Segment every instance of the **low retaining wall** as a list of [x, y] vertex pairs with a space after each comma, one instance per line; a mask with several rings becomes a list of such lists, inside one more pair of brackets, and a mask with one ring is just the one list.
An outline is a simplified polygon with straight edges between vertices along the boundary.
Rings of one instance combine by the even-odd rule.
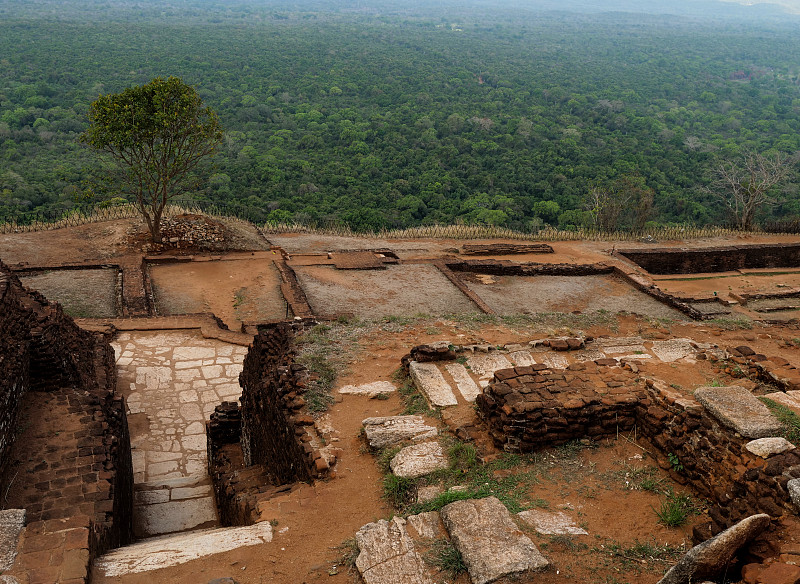
[[617, 253], [639, 265], [652, 274], [680, 274], [721, 272], [752, 268], [771, 268], [800, 267], [800, 242], [791, 244], [765, 244], [729, 247], [716, 247], [697, 249], [660, 248], [644, 250], [616, 250]]

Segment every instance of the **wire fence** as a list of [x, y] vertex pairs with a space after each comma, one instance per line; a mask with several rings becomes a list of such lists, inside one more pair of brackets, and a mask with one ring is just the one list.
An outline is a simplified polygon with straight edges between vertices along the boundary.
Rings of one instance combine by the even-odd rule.
[[[707, 238], [733, 235], [741, 232], [733, 228], [724, 226], [667, 225], [637, 230], [622, 229], [610, 231], [589, 228], [561, 229], [547, 227], [525, 231], [490, 225], [436, 224], [397, 229], [355, 230], [349, 225], [339, 220], [327, 220], [276, 222], [267, 221], [268, 211], [257, 207], [191, 199], [175, 199], [165, 209], [164, 216], [193, 213], [222, 218], [233, 218], [251, 223], [267, 233], [309, 233], [350, 237], [373, 237], [385, 239], [504, 239], [538, 241], [571, 240], [612, 241], [648, 241]], [[31, 212], [0, 214], [0, 233], [19, 233], [48, 230], [110, 220], [134, 218], [140, 215], [132, 203], [125, 202], [109, 204], [89, 204]], [[760, 230], [751, 233], [775, 233], [800, 234], [800, 219], [766, 222]]]

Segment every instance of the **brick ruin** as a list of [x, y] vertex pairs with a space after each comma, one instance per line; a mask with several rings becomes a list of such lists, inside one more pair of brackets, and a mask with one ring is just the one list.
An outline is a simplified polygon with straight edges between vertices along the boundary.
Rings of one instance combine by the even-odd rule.
[[283, 323], [262, 328], [245, 359], [240, 381], [243, 390], [240, 406], [233, 401], [218, 405], [207, 426], [209, 466], [222, 525], [249, 525], [258, 519], [258, 502], [269, 498], [277, 492], [289, 490], [298, 482], [307, 482], [332, 476], [336, 457], [327, 446], [303, 397], [312, 379], [305, 367], [295, 362], [295, 355], [292, 343], [294, 336], [292, 324]]
[[[492, 381], [476, 401], [494, 444], [508, 452], [531, 452], [547, 446], [584, 438], [600, 439], [634, 431], [648, 445], [662, 468], [669, 471], [673, 481], [691, 485], [696, 492], [714, 503], [709, 512], [711, 522], [698, 537], [700, 541], [755, 513], [766, 513], [776, 518], [793, 509], [785, 486], [791, 479], [800, 477], [800, 454], [795, 450], [763, 458], [748, 451], [745, 446], [750, 440], [724, 426], [694, 399], [679, 394], [661, 381], [640, 376], [635, 363], [630, 362], [619, 365], [615, 359], [600, 359], [583, 363], [574, 363], [562, 370], [549, 368], [542, 364], [497, 371]], [[757, 362], [752, 369], [762, 375], [773, 367]], [[701, 353], [700, 358], [717, 359], [715, 355]], [[679, 461], [682, 468], [676, 472], [672, 461]], [[784, 379], [779, 375], [772, 375], [770, 381]], [[744, 358], [734, 356], [746, 367]]]
[[645, 250], [619, 249], [616, 253], [641, 266], [652, 274], [678, 274], [722, 272], [742, 269], [795, 267], [800, 265], [800, 244], [760, 244], [731, 247], [712, 247], [697, 249], [658, 248]]
[[79, 328], [58, 304], [48, 302], [41, 294], [24, 288], [16, 277], [0, 262], [0, 356], [0, 488], [6, 497], [4, 507], [26, 509], [27, 525], [19, 547], [15, 569], [23, 570], [31, 582], [84, 582], [90, 561], [105, 550], [130, 542], [132, 532], [132, 470], [129, 438], [124, 402], [115, 392], [116, 377], [114, 354], [106, 334], [88, 332]]

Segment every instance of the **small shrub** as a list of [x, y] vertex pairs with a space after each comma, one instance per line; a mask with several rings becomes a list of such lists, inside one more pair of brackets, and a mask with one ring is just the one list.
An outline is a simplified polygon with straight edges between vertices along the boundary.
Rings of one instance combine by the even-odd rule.
[[399, 477], [391, 473], [385, 476], [383, 481], [384, 491], [384, 496], [396, 509], [403, 509], [412, 500], [416, 486], [415, 482], [411, 479]]
[[435, 567], [448, 575], [451, 579], [455, 579], [467, 569], [460, 552], [451, 542], [445, 539], [437, 539], [432, 543], [430, 548], [423, 556], [426, 563]]
[[697, 512], [697, 506], [692, 497], [686, 494], [677, 494], [673, 491], [670, 491], [662, 502], [660, 509], [655, 511], [661, 523], [669, 527], [677, 527], [684, 524], [689, 516]]

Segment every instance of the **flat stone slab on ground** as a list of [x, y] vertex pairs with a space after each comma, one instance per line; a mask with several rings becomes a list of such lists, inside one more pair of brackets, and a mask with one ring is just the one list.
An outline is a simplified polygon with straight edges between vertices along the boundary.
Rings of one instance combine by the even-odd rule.
[[397, 444], [407, 440], [418, 441], [433, 438], [437, 435], [438, 431], [435, 427], [427, 425], [423, 417], [416, 415], [409, 415], [405, 416], [373, 417], [362, 420], [369, 446], [376, 449]]
[[409, 367], [409, 373], [416, 386], [420, 391], [433, 406], [444, 407], [457, 405], [457, 400], [450, 386], [444, 378], [436, 363], [420, 363], [412, 360]]
[[743, 436], [750, 439], [778, 436], [782, 433], [782, 425], [771, 413], [768, 408], [751, 393], [741, 386], [713, 387], [708, 386], [695, 389], [694, 397], [723, 425], [734, 430]]
[[508, 353], [508, 358], [512, 363], [516, 367], [529, 366], [537, 363], [532, 354], [528, 351], [522, 350], [519, 350]]
[[134, 512], [134, 533], [138, 537], [167, 534], [202, 527], [217, 522], [216, 506], [212, 496], [192, 499], [174, 500], [168, 502], [145, 505], [136, 505]]
[[427, 575], [423, 560], [416, 551], [414, 544], [405, 527], [406, 521], [399, 517], [394, 517], [390, 521], [382, 520], [364, 525], [355, 535], [360, 552], [356, 560], [356, 566], [366, 584], [434, 584]]
[[548, 367], [552, 369], [562, 369], [566, 368], [569, 364], [569, 360], [563, 355], [559, 353], [550, 352], [542, 355], [540, 360]]
[[147, 539], [112, 551], [95, 560], [94, 566], [107, 577], [112, 577], [164, 568], [188, 562], [202, 557], [220, 553], [243, 547], [272, 542], [273, 531], [269, 522], [261, 522], [248, 526], [205, 530], [182, 534]]
[[594, 342], [601, 347], [606, 347], [639, 346], [644, 344], [644, 338], [637, 336], [632, 337], [599, 337], [594, 339]]
[[477, 397], [480, 393], [480, 390], [472, 378], [464, 365], [457, 363], [450, 363], [444, 366], [454, 380], [459, 391], [467, 402], [474, 402]]
[[513, 367], [511, 362], [504, 354], [487, 353], [489, 354], [478, 354], [471, 356], [467, 359], [467, 363], [472, 371], [480, 377], [485, 378], [492, 377], [496, 371]]
[[17, 546], [20, 535], [25, 526], [26, 513], [25, 509], [9, 509], [0, 511], [0, 573], [12, 567], [17, 554]]
[[414, 479], [448, 467], [448, 460], [439, 442], [427, 442], [409, 446], [398, 452], [390, 462], [390, 467], [395, 475], [402, 478]]
[[652, 341], [652, 351], [657, 358], [665, 362], [672, 362], [696, 353], [696, 351], [690, 339], [682, 338], [677, 338], [661, 341]]
[[454, 544], [461, 554], [473, 584], [486, 584], [505, 576], [544, 569], [549, 564], [530, 539], [519, 530], [508, 511], [496, 497], [483, 498], [485, 499], [457, 501], [442, 508], [441, 516]]
[[408, 525], [415, 531], [419, 538], [431, 540], [444, 537], [447, 535], [441, 522], [440, 514], [435, 511], [431, 511], [409, 516], [406, 519]]
[[534, 509], [521, 512], [517, 514], [524, 522], [530, 525], [539, 533], [545, 535], [588, 535], [587, 531], [577, 526], [574, 520], [566, 514], [562, 512], [550, 512]]
[[782, 453], [795, 448], [793, 444], [783, 437], [769, 437], [754, 440], [746, 444], [745, 447], [748, 451], [762, 458], [767, 458], [774, 455]]
[[395, 392], [397, 388], [393, 383], [386, 381], [378, 381], [359, 385], [347, 385], [339, 389], [337, 393], [344, 394], [349, 394], [373, 396]]

